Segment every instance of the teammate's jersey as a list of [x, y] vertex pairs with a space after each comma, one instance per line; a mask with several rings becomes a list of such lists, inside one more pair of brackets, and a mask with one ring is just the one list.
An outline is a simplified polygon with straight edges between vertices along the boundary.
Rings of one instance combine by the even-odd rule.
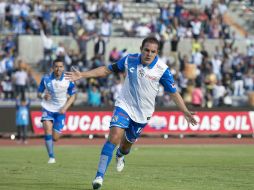
[[130, 54], [125, 57], [118, 61], [118, 62], [108, 66], [108, 69], [114, 72], [121, 72], [125, 71], [126, 75], [125, 81], [121, 91], [115, 103], [115, 106], [119, 107], [126, 111], [132, 120], [139, 123], [147, 123], [154, 111], [155, 107], [155, 99], [158, 93], [159, 89], [159, 84], [162, 84], [164, 86], [164, 90], [171, 93], [176, 93], [176, 88], [174, 84], [174, 80], [172, 75], [166, 64], [161, 61], [156, 57], [152, 63], [148, 66], [143, 65], [141, 62], [141, 54]]
[[38, 92], [41, 93], [45, 92], [46, 91], [50, 94], [51, 98], [51, 99], [47, 101], [44, 98], [42, 101], [41, 106], [45, 109], [51, 112], [59, 112], [59, 111], [65, 104], [67, 100], [67, 95], [69, 95], [71, 96], [76, 93], [75, 83], [69, 81], [64, 78], [64, 74], [63, 73], [59, 80], [55, 78], [54, 73], [51, 73], [51, 75], [47, 75], [43, 76], [43, 77], [38, 88]]

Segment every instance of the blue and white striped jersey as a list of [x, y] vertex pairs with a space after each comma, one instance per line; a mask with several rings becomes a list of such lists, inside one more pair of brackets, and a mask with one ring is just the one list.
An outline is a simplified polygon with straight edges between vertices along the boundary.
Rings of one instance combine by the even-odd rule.
[[154, 111], [155, 107], [155, 99], [158, 93], [159, 89], [159, 84], [162, 84], [164, 86], [164, 90], [171, 93], [175, 93], [177, 90], [175, 86], [173, 77], [167, 65], [161, 61], [156, 57], [152, 63], [148, 66], [141, 64], [141, 54], [130, 54], [125, 57], [118, 61], [118, 62], [108, 66], [108, 69], [114, 72], [126, 72], [126, 77], [122, 89], [116, 101], [115, 106], [119, 107], [127, 112], [131, 119], [138, 123], [147, 123], [149, 119], [152, 115]]
[[38, 88], [38, 92], [41, 93], [45, 92], [46, 91], [51, 95], [51, 99], [47, 101], [44, 98], [42, 101], [41, 106], [45, 109], [51, 112], [59, 112], [59, 111], [65, 104], [67, 100], [67, 94], [71, 96], [75, 94], [76, 92], [75, 84], [64, 78], [64, 74], [63, 73], [59, 80], [55, 78], [54, 73], [49, 74], [51, 75], [47, 75], [43, 76], [43, 77]]

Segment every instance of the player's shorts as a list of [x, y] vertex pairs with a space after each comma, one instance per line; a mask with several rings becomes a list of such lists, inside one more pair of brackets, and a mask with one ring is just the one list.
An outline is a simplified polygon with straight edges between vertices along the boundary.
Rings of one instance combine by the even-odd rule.
[[137, 122], [133, 121], [125, 111], [119, 107], [115, 107], [112, 118], [110, 123], [110, 127], [117, 127], [125, 129], [125, 132], [126, 140], [132, 143], [136, 142], [140, 135], [143, 129], [146, 125], [147, 123], [142, 124]]
[[42, 111], [42, 115], [41, 122], [48, 120], [53, 122], [53, 127], [54, 131], [58, 132], [56, 133], [61, 133], [65, 123], [65, 119], [66, 115], [65, 114], [61, 114], [57, 112], [51, 112], [43, 108]]

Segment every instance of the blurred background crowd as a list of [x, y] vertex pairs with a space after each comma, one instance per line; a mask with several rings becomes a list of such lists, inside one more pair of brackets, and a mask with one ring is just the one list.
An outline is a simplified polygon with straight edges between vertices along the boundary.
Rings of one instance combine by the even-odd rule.
[[[253, 1], [199, 0], [126, 0], [70, 0], [66, 1], [54, 0], [14, 0], [8, 1], [0, 0], [0, 29], [1, 33], [0, 70], [0, 103], [15, 101], [17, 97], [32, 99], [32, 104], [37, 101], [36, 96], [38, 81], [43, 74], [50, 72], [51, 61], [57, 57], [62, 57], [66, 65], [66, 71], [74, 67], [83, 71], [116, 62], [129, 53], [129, 44], [125, 44], [125, 48], [120, 49], [117, 44], [110, 50], [107, 45], [113, 37], [143, 38], [151, 34], [157, 36], [160, 41], [160, 57], [169, 67], [174, 77], [179, 90], [186, 103], [196, 107], [240, 106], [254, 104], [254, 38], [250, 31], [246, 30], [234, 21], [234, 16], [240, 9], [242, 16], [251, 15], [253, 11]], [[125, 74], [117, 74], [107, 78], [83, 80], [77, 82], [78, 92], [78, 98], [75, 104], [94, 106], [111, 106], [120, 92]], [[19, 38], [26, 35], [38, 36], [43, 43], [43, 58], [35, 63], [30, 63], [26, 58], [19, 55]], [[161, 86], [157, 99], [157, 105], [163, 107], [172, 106], [169, 96], [164, 94]], [[55, 42], [53, 36], [68, 36], [74, 40], [79, 48], [73, 49], [61, 41]], [[178, 45], [185, 40], [189, 40], [191, 51], [187, 53], [183, 53]], [[208, 39], [216, 40], [220, 42], [213, 47], [206, 45]], [[87, 47], [89, 42], [93, 42], [93, 52], [88, 54]], [[236, 44], [240, 40], [245, 44], [244, 49]], [[168, 42], [169, 48], [165, 47]]]

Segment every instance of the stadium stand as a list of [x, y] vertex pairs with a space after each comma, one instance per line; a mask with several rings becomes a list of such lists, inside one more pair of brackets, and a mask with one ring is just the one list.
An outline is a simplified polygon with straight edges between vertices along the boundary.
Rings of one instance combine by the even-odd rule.
[[[161, 52], [160, 56], [169, 66], [174, 75], [178, 87], [186, 102], [190, 105], [194, 104], [195, 89], [199, 86], [203, 101], [199, 105], [200, 107], [239, 106], [253, 105], [254, 75], [254, 44], [251, 27], [253, 23], [253, 17], [249, 16], [253, 14], [253, 1], [239, 1], [169, 0], [127, 0], [89, 1], [75, 0], [63, 1], [39, 0], [35, 1], [25, 0], [6, 1], [0, 0], [0, 26], [1, 34], [0, 71], [1, 91], [0, 89], [1, 105], [14, 105], [15, 91], [15, 83], [10, 83], [19, 68], [18, 60], [22, 59], [25, 63], [28, 76], [26, 95], [35, 101], [31, 103], [35, 105], [40, 102], [36, 99], [36, 87], [41, 75], [49, 71], [51, 61], [58, 56], [62, 56], [66, 63], [67, 71], [73, 66], [81, 70], [85, 70], [103, 65], [110, 64], [109, 56], [114, 47], [116, 47], [114, 56], [118, 59], [131, 52], [138, 50], [137, 44], [145, 36], [152, 34], [157, 36], [161, 42]], [[123, 76], [119, 75], [106, 79], [83, 81], [78, 82], [79, 93], [76, 105], [89, 105], [88, 94], [91, 88], [98, 89], [97, 93], [101, 100], [101, 104], [91, 104], [91, 106], [111, 106], [120, 87], [118, 81], [122, 82]], [[99, 54], [94, 52], [94, 48], [99, 37], [106, 43], [105, 52]], [[168, 95], [158, 97], [158, 106], [172, 106]], [[7, 89], [14, 96], [8, 97], [4, 96]], [[53, 42], [47, 45], [51, 38]], [[159, 94], [164, 93], [162, 88]], [[240, 15], [245, 19], [240, 19]]]

